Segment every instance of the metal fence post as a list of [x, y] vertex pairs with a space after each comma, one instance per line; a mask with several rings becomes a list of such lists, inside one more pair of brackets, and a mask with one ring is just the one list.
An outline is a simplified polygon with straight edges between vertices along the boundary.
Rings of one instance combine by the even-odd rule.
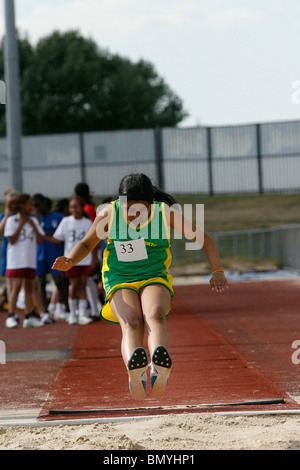
[[162, 133], [162, 129], [158, 127], [154, 129], [154, 141], [155, 155], [156, 171], [158, 183], [159, 188], [163, 190], [165, 185], [164, 177], [163, 160], [163, 152]]
[[207, 127], [207, 149], [208, 163], [208, 167], [209, 189], [209, 193], [210, 195], [214, 195], [213, 175], [212, 160], [212, 154], [211, 135], [211, 128], [209, 127]]
[[264, 193], [263, 183], [262, 164], [261, 144], [261, 128], [260, 124], [256, 124], [256, 132], [257, 152], [257, 159], [258, 177], [258, 181], [259, 193], [262, 194]]
[[80, 166], [81, 182], [86, 182], [86, 174], [85, 169], [86, 165], [85, 158], [84, 139], [84, 136], [82, 132], [78, 134], [79, 140], [79, 148]]
[[5, 77], [7, 92], [6, 119], [7, 145], [7, 150], [9, 161], [9, 171], [10, 185], [19, 192], [23, 191], [22, 151], [22, 124], [21, 109], [20, 86], [19, 53], [15, 23], [15, 9], [13, 0], [5, 0], [4, 4], [5, 6]]

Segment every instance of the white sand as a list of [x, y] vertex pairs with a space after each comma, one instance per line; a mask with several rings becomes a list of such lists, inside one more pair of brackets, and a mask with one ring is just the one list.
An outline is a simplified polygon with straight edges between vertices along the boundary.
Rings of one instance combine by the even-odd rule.
[[[271, 450], [300, 450], [300, 414], [259, 414], [255, 415], [231, 414], [224, 415], [216, 413], [186, 413], [184, 414], [173, 414], [145, 419], [111, 423], [40, 425], [15, 426], [0, 426], [0, 450], [154, 450]], [[199, 283], [198, 273], [190, 273], [189, 278], [179, 278], [176, 283], [183, 284]]]
[[113, 423], [71, 424], [67, 425], [63, 424], [47, 426], [0, 426], [0, 450], [135, 450], [288, 450], [300, 450], [300, 414], [264, 415], [225, 415], [209, 413], [186, 413], [179, 415], [173, 414], [147, 419]]

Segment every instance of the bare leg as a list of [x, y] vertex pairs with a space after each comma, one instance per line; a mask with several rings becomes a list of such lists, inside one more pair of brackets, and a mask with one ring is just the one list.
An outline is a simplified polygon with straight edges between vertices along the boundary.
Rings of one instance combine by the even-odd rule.
[[[31, 313], [32, 309], [33, 285], [36, 281], [36, 280], [27, 279], [27, 277], [24, 281], [25, 301], [25, 315]], [[37, 283], [35, 284], [36, 288], [36, 292], [38, 292], [38, 287]]]
[[34, 280], [33, 289], [33, 297], [37, 305], [37, 307], [39, 311], [39, 313], [45, 312], [47, 309], [48, 302], [46, 294], [46, 275], [40, 275]]
[[80, 288], [78, 294], [78, 298], [83, 300], [87, 300], [87, 294], [86, 290], [87, 280], [87, 276], [80, 276], [79, 280], [80, 284]]
[[113, 312], [120, 324], [122, 332], [122, 338], [121, 349], [123, 360], [126, 366], [131, 355], [136, 348], [143, 346], [144, 330], [144, 326], [140, 302], [139, 296], [135, 291], [128, 289], [120, 289], [114, 293], [110, 302], [110, 306]]
[[80, 282], [80, 287], [78, 291], [78, 300], [79, 314], [78, 321], [80, 325], [91, 323], [92, 319], [89, 314], [87, 308], [87, 296], [86, 289], [87, 277], [85, 276], [80, 276], [79, 280]]
[[12, 285], [12, 279], [7, 277], [6, 280], [6, 291], [7, 301], [10, 306], [10, 296]]
[[[32, 295], [30, 312], [32, 309], [32, 299], [35, 301], [38, 313], [41, 314], [46, 311], [47, 308], [45, 302], [44, 304], [44, 299], [42, 293], [44, 292], [39, 283], [41, 281], [36, 278], [31, 282], [32, 286]], [[25, 280], [25, 281], [24, 288], [25, 286], [27, 280]], [[26, 293], [26, 287], [25, 289], [25, 295]]]
[[65, 275], [64, 271], [63, 273], [62, 271], [60, 275], [53, 275], [52, 277], [54, 281], [56, 287], [53, 291], [53, 295], [50, 302], [55, 303], [53, 304], [59, 303], [65, 305], [66, 309], [68, 308], [69, 285], [69, 282]]
[[71, 324], [76, 324], [77, 322], [77, 293], [80, 287], [79, 278], [70, 278], [69, 283], [70, 281], [69, 293], [68, 300], [70, 315], [68, 319], [68, 323]]
[[16, 306], [18, 297], [22, 284], [22, 278], [10, 278], [11, 280], [10, 292], [9, 297], [9, 311], [12, 313], [16, 313]]
[[155, 347], [162, 345], [168, 348], [169, 346], [169, 336], [167, 326], [166, 315], [169, 309], [171, 300], [171, 295], [169, 291], [165, 286], [158, 284], [145, 286], [140, 295], [142, 308], [148, 339], [148, 343], [149, 351], [152, 356]]
[[152, 391], [156, 395], [161, 395], [165, 393], [167, 386], [172, 364], [172, 361], [168, 351], [169, 343], [169, 337], [167, 328], [166, 315], [169, 309], [171, 300], [171, 295], [169, 291], [165, 286], [158, 284], [154, 284], [145, 287], [141, 293], [141, 301], [145, 324], [148, 337], [148, 344], [151, 357], [151, 373], [150, 371]]
[[145, 396], [146, 392], [147, 374], [148, 364], [146, 351], [143, 349], [144, 329], [144, 325], [139, 296], [135, 291], [127, 289], [122, 289], [115, 292], [110, 302], [111, 309], [118, 320], [120, 324], [122, 332], [122, 339], [121, 348], [122, 356], [128, 372], [130, 392], [134, 400], [142, 400]]
[[70, 298], [74, 300], [77, 299], [78, 295], [78, 291], [79, 292], [81, 287], [80, 278], [78, 277], [73, 277], [75, 278], [70, 278], [70, 282], [69, 297]]

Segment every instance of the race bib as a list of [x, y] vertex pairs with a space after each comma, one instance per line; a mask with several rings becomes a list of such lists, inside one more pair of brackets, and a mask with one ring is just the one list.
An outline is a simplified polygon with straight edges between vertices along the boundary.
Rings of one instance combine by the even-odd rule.
[[143, 260], [148, 258], [147, 252], [144, 239], [138, 239], [129, 241], [122, 242], [114, 241], [116, 251], [118, 260], [122, 262], [127, 262]]

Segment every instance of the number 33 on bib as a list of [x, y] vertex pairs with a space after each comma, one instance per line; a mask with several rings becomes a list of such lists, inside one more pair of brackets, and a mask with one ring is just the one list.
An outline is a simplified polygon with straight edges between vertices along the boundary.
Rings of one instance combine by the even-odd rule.
[[123, 262], [129, 262], [142, 260], [148, 258], [148, 256], [144, 239], [138, 239], [134, 240], [128, 241], [121, 242], [123, 241], [114, 241], [114, 243], [117, 255], [118, 261]]

